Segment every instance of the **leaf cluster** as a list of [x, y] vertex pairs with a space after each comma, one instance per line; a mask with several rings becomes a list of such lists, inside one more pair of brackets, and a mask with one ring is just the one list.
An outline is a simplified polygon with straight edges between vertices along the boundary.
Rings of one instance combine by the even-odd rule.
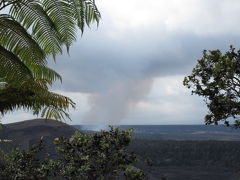
[[129, 144], [131, 140], [131, 129], [119, 131], [119, 129], [111, 127], [110, 131], [101, 131], [100, 133], [92, 134], [83, 134], [76, 132], [72, 137], [68, 138], [60, 137], [55, 139], [54, 142], [56, 149], [59, 154], [59, 158], [54, 160], [46, 159], [38, 159], [38, 154], [43, 147], [41, 143], [28, 150], [23, 150], [15, 149], [8, 154], [2, 153], [0, 160], [0, 178], [13, 179], [63, 179], [102, 180], [117, 179], [121, 176], [128, 180], [142, 180], [147, 179], [146, 174], [132, 165], [136, 162], [136, 157], [133, 153], [129, 153], [126, 148]]
[[55, 59], [57, 54], [62, 53], [63, 46], [66, 46], [68, 52], [70, 47], [76, 38], [77, 29], [80, 29], [83, 33], [85, 25], [89, 26], [93, 22], [99, 23], [100, 14], [93, 0], [20, 0], [16, 1], [6, 0], [0, 3], [1, 10], [9, 5], [10, 9], [9, 14], [0, 14], [0, 113], [3, 115], [9, 111], [21, 108], [34, 111], [34, 114], [40, 115], [48, 118], [61, 119], [65, 117], [69, 117], [67, 111], [69, 107], [75, 107], [75, 103], [67, 97], [49, 91], [49, 87], [54, 81], [58, 80], [62, 81], [61, 76], [56, 72], [47, 66], [47, 61], [50, 55]]
[[217, 124], [222, 120], [228, 127], [230, 124], [230, 120], [233, 119], [235, 120], [234, 125], [236, 127], [240, 127], [240, 122], [238, 118], [240, 114], [240, 50], [236, 51], [231, 45], [229, 52], [228, 50], [225, 54], [222, 54], [220, 50], [206, 51], [203, 52], [203, 58], [199, 59], [197, 65], [192, 69], [192, 74], [186, 77], [185, 78], [183, 83], [187, 88], [192, 89], [192, 94], [195, 94], [204, 97], [209, 111], [205, 118], [206, 124]]
[[1, 151], [0, 171], [1, 169], [0, 178], [3, 179], [10, 179], [14, 180], [17, 179], [21, 180], [30, 179], [43, 179], [48, 176], [47, 175], [47, 171], [45, 171], [44, 166], [48, 163], [39, 160], [36, 156], [37, 153], [43, 148], [42, 144], [42, 140], [40, 143], [32, 147], [28, 150], [21, 150], [17, 148], [13, 149], [11, 153], [5, 154]]
[[116, 179], [121, 173], [125, 171], [125, 177], [128, 179], [133, 179], [137, 177], [140, 179], [145, 179], [146, 177], [142, 171], [135, 168], [131, 168], [136, 161], [136, 157], [133, 153], [129, 153], [126, 148], [129, 144], [131, 140], [131, 129], [121, 131], [117, 128], [110, 127], [112, 128], [108, 131], [102, 131], [98, 133], [91, 135], [84, 135], [78, 132], [75, 135], [68, 139], [64, 138], [59, 138], [54, 141], [57, 146], [57, 150], [63, 155], [61, 159], [60, 168], [61, 169], [59, 173], [63, 177], [71, 177], [79, 179]]

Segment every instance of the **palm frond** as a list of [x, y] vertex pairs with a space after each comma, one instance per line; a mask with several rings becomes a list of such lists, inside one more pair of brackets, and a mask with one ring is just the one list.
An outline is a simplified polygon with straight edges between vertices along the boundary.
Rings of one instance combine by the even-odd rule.
[[78, 26], [83, 33], [85, 25], [90, 26], [91, 23], [95, 22], [99, 23], [101, 16], [95, 4], [94, 0], [17, 0], [10, 4], [10, 15], [0, 15], [0, 112], [3, 116], [6, 112], [22, 108], [26, 110], [33, 110], [35, 114], [50, 118], [54, 118], [59, 120], [65, 117], [69, 118], [67, 111], [70, 107], [75, 108], [75, 104], [70, 98], [56, 93], [50, 92], [48, 86], [52, 84], [56, 79], [62, 81], [60, 74], [49, 68], [48, 69], [46, 60], [49, 55], [53, 55], [54, 59], [57, 54], [62, 52], [62, 46], [66, 45], [68, 51], [76, 37], [76, 27]]
[[60, 74], [59, 74], [55, 71], [52, 69], [45, 66], [35, 65], [34, 65], [30, 67], [31, 70], [35, 79], [45, 79], [49, 81], [46, 83], [51, 85], [54, 81], [59, 80], [61, 81], [59, 82], [62, 82], [62, 78]]
[[0, 45], [4, 47], [8, 50], [12, 52], [16, 55], [27, 65], [44, 65], [46, 62], [45, 55], [41, 48], [38, 44], [32, 37], [18, 22], [14, 20], [11, 16], [2, 14], [1, 16], [0, 14]]
[[11, 88], [7, 87], [8, 88], [1, 89], [0, 92], [0, 112], [3, 116], [4, 115], [9, 111], [13, 111], [22, 108], [26, 110], [30, 110], [33, 106], [34, 105], [34, 101], [32, 101], [32, 97], [34, 97], [34, 93], [28, 90], [19, 89], [15, 88]]
[[45, 117], [47, 119], [65, 120], [65, 118], [67, 118], [71, 120], [70, 115], [66, 112], [67, 111], [59, 108], [57, 108], [50, 106], [49, 107], [45, 107], [40, 111], [34, 111], [34, 114], [39, 116], [40, 113], [40, 117]]
[[90, 0], [71, 0], [70, 2], [73, 10], [74, 12], [74, 16], [77, 22], [78, 27], [79, 27], [82, 32], [83, 33], [85, 25], [86, 23], [89, 27], [92, 22], [96, 21], [97, 23], [98, 24], [101, 17], [100, 13], [97, 8], [94, 1]]
[[32, 34], [34, 37], [46, 54], [52, 54], [55, 58], [56, 54], [57, 54], [62, 52], [61, 45], [62, 45], [60, 36], [54, 24], [48, 15], [44, 10], [41, 2], [37, 0], [22, 0], [17, 3], [18, 4], [13, 4], [10, 10], [10, 14], [20, 23], [27, 29], [31, 28], [32, 30]]
[[85, 10], [85, 16], [87, 25], [90, 26], [90, 22], [91, 23], [95, 21], [98, 23], [96, 24], [98, 24], [101, 17], [100, 12], [98, 10], [94, 0], [81, 0], [84, 2]]
[[61, 42], [66, 45], [68, 51], [72, 43], [76, 38], [76, 29], [75, 27], [76, 25], [73, 12], [72, 10], [72, 6], [69, 4], [69, 0], [50, 0], [52, 1], [47, 0], [43, 0], [43, 7], [46, 12], [51, 20], [54, 22], [56, 28], [59, 33], [61, 38]]
[[32, 79], [33, 79], [33, 77], [32, 73], [29, 69], [16, 55], [9, 51], [8, 51], [0, 45], [0, 78], [1, 78], [5, 79], [3, 80], [9, 83], [18, 84], [20, 85], [27, 80]]
[[38, 99], [44, 99], [46, 105], [48, 106], [52, 106], [56, 108], [60, 108], [64, 110], [67, 110], [69, 107], [74, 108], [75, 108], [75, 104], [71, 99], [67, 97], [53, 92], [47, 91], [42, 91], [41, 94], [39, 92], [39, 95], [42, 95], [38, 97], [40, 98]]
[[[9, 110], [11, 111], [19, 109], [29, 110], [33, 110], [35, 114], [50, 117], [52, 118], [57, 117], [61, 117], [57, 120], [64, 119], [64, 116], [69, 117], [68, 113], [66, 112], [69, 108], [70, 107], [75, 108], [75, 103], [69, 98], [65, 96], [56, 93], [50, 92], [43, 88], [42, 90], [41, 88], [33, 90], [25, 89], [21, 89], [9, 87], [2, 89], [0, 89], [0, 112], [2, 115], [6, 114]], [[57, 112], [58, 110], [59, 114], [57, 116]]]
[[45, 66], [46, 62], [46, 61], [44, 53], [40, 47], [31, 37], [21, 25], [17, 22], [13, 20], [10, 16], [6, 15], [0, 15], [0, 44], [4, 46], [7, 49], [12, 52], [16, 55], [18, 55], [19, 59], [20, 60], [31, 70], [34, 77], [37, 78], [43, 78], [48, 79], [52, 82], [56, 80], [58, 80], [62, 81], [61, 77], [58, 73], [51, 69]]
[[74, 0], [70, 1], [73, 11], [75, 20], [76, 20], [77, 24], [77, 25], [80, 29], [82, 33], [83, 33], [83, 32], [85, 25], [85, 15], [83, 1], [79, 0]]

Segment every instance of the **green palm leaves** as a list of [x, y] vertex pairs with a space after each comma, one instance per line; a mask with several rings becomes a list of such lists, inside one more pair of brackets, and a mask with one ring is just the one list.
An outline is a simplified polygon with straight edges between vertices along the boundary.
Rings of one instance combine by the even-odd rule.
[[5, 0], [3, 5], [10, 5], [10, 9], [9, 14], [1, 14], [0, 17], [0, 113], [4, 114], [10, 110], [21, 108], [34, 111], [34, 114], [40, 115], [49, 118], [62, 119], [69, 116], [66, 112], [69, 107], [75, 107], [74, 102], [69, 98], [49, 91], [48, 87], [56, 80], [62, 81], [61, 76], [53, 70], [47, 67], [47, 58], [51, 55], [55, 58], [58, 53], [61, 53], [65, 45], [68, 51], [70, 47], [76, 39], [77, 27], [83, 32], [85, 25], [89, 25], [94, 22], [99, 22], [100, 14], [93, 0], [26, 0], [10, 1]]

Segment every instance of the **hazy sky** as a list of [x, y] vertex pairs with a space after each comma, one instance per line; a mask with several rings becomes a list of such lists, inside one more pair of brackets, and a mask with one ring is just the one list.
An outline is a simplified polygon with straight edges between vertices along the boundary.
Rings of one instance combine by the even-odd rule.
[[[77, 104], [77, 109], [71, 112], [72, 124], [89, 124], [93, 123], [104, 124], [203, 124], [203, 118], [207, 110], [201, 97], [191, 96], [191, 92], [182, 85], [183, 78], [191, 73], [191, 70], [201, 56], [204, 49], [219, 49], [226, 51], [231, 44], [238, 48], [240, 44], [240, 0], [130, 0], [95, 0], [102, 15], [98, 29], [95, 25], [86, 30], [82, 38], [79, 34], [77, 41], [71, 48], [70, 55], [64, 54], [57, 58], [57, 64], [49, 63], [54, 68], [63, 76], [63, 84], [56, 83], [53, 90], [71, 97]], [[31, 112], [19, 111], [5, 116], [2, 120], [3, 123], [18, 121], [32, 118]]]

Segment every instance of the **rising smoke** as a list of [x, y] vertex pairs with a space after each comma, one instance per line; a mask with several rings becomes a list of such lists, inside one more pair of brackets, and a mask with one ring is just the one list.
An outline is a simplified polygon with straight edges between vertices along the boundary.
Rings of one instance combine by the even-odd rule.
[[130, 110], [136, 106], [138, 102], [145, 98], [151, 89], [153, 80], [152, 78], [143, 78], [145, 79], [137, 78], [125, 80], [114, 82], [111, 87], [104, 91], [93, 94], [89, 97], [89, 101], [90, 109], [88, 113], [85, 116], [82, 122], [84, 124], [91, 124], [112, 125], [117, 125], [121, 123], [122, 119], [124, 119]]

